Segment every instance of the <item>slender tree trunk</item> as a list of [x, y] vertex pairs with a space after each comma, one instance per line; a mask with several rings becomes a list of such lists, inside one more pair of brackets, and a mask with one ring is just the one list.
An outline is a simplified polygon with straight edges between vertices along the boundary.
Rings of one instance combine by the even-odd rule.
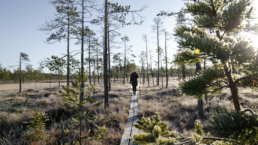
[[[81, 34], [82, 32], [81, 43], [81, 73], [80, 71], [81, 75], [80, 73], [81, 77], [81, 83], [80, 90], [82, 90], [82, 92], [80, 94], [80, 100], [81, 104], [83, 101], [84, 91], [84, 87], [83, 78], [84, 80], [83, 76], [84, 78], [83, 72], [84, 74], [84, 0], [82, 0], [82, 29]], [[81, 131], [80, 129], [80, 133], [81, 135]], [[81, 141], [80, 139], [80, 143], [81, 145]]]
[[149, 69], [148, 56], [148, 47], [147, 42], [148, 44], [147, 39], [147, 37], [145, 43], [146, 41], [146, 52], [147, 66], [147, 75], [148, 83], [148, 87], [150, 87], [150, 83], [149, 80], [150, 82], [149, 73]]
[[[94, 59], [94, 63], [93, 74], [93, 82], [95, 86], [95, 61]], [[94, 90], [95, 90], [95, 89], [94, 88]]]
[[241, 110], [239, 100], [238, 94], [238, 90], [235, 81], [234, 83], [232, 78], [231, 71], [230, 69], [228, 72], [228, 67], [226, 66], [224, 66], [224, 71], [228, 80], [230, 89], [231, 91], [232, 96], [235, 109], [236, 112], [237, 110], [238, 114]]
[[[82, 34], [81, 43], [81, 73], [80, 71], [81, 75], [80, 73], [81, 77], [81, 83], [80, 90], [83, 90], [80, 93], [80, 103], [84, 102], [83, 101], [84, 91], [84, 85], [83, 78], [84, 80], [83, 76], [84, 78], [83, 72], [84, 74], [84, 0], [82, 0], [82, 30], [81, 34], [82, 32], [81, 36]], [[80, 145], [82, 145], [81, 140], [82, 125], [82, 121], [80, 119]], [[81, 107], [80, 109], [80, 114], [81, 112]]]
[[89, 57], [88, 56], [89, 60], [89, 82], [91, 86], [91, 66], [90, 68], [91, 61], [90, 48], [91, 50], [90, 45], [90, 43], [91, 39], [89, 35], [89, 47], [88, 45], [89, 51], [89, 55], [88, 53]]
[[20, 58], [19, 67], [20, 71], [19, 78], [19, 91], [21, 94], [21, 55], [20, 53]]
[[154, 75], [152, 75], [153, 87], [154, 85]]
[[108, 99], [108, 83], [107, 68], [107, 57], [108, 41], [108, 7], [107, 0], [105, 0], [105, 42], [104, 57], [104, 90], [105, 100], [104, 105], [106, 110], [109, 106]]
[[160, 54], [159, 43], [159, 27], [157, 24], [157, 41], [158, 55], [158, 66], [157, 79], [157, 84], [159, 87], [159, 58]]
[[[126, 70], [126, 38], [125, 40], [125, 47], [124, 54], [125, 52], [124, 61], [124, 73], [123, 80], [123, 84], [125, 84], [125, 80]], [[125, 37], [124, 36], [124, 38], [125, 38]]]
[[198, 105], [198, 115], [200, 118], [201, 119], [205, 118], [204, 117], [203, 106], [203, 100], [202, 99], [198, 99], [197, 101]]
[[60, 72], [58, 67], [58, 75], [59, 85], [59, 89], [60, 87]]
[[99, 82], [99, 68], [98, 65], [99, 67], [98, 63], [99, 59], [98, 61], [98, 48], [97, 50], [97, 67], [98, 79], [98, 84]]
[[[204, 64], [203, 68], [205, 71], [206, 67], [206, 60], [204, 58], [204, 62], [203, 66]], [[206, 93], [205, 96], [205, 102], [208, 103], [208, 97]], [[189, 79], [190, 81], [190, 78]]]
[[[70, 61], [69, 48], [70, 32], [70, 26], [69, 22], [70, 24], [69, 19], [69, 13], [68, 16], [68, 28], [67, 43], [67, 87], [69, 87], [69, 83], [70, 79], [69, 81], [70, 75], [70, 70], [69, 67], [70, 69], [69, 63]], [[66, 92], [69, 93], [69, 92], [70, 91]]]
[[111, 71], [110, 66], [111, 68], [111, 63], [110, 62], [111, 62], [110, 58], [111, 58], [110, 43], [109, 32], [109, 26], [108, 28], [108, 49], [109, 53], [108, 51], [109, 56], [109, 71], [108, 75], [109, 73], [108, 77], [109, 89], [110, 92], [111, 88], [111, 84], [110, 79], [111, 75], [110, 77], [111, 74]]
[[166, 88], [168, 88], [168, 76], [167, 63], [167, 50], [166, 37], [166, 32], [165, 34], [165, 52], [166, 66]]
[[[162, 79], [162, 89], [164, 87], [163, 82], [163, 72], [161, 69], [162, 73], [161, 71]], [[161, 68], [162, 69], [162, 65]]]

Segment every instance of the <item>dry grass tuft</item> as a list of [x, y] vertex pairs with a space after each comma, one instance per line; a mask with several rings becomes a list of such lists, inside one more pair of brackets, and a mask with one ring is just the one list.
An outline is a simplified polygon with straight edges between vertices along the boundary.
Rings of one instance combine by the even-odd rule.
[[[46, 144], [59, 144], [67, 142], [67, 143], [76, 137], [71, 134], [64, 134], [63, 130], [71, 120], [70, 118], [73, 113], [60, 105], [66, 103], [66, 100], [62, 98], [58, 92], [59, 88], [50, 88], [44, 89], [44, 87], [49, 87], [49, 83], [41, 84], [43, 86], [39, 87], [40, 83], [37, 83], [38, 90], [34, 88], [29, 88], [28, 86], [33, 86], [31, 83], [23, 89], [28, 91], [21, 93], [13, 93], [18, 87], [15, 88], [13, 84], [7, 85], [6, 90], [0, 87], [0, 123], [1, 127], [0, 131], [6, 130], [8, 132], [12, 126], [13, 127], [21, 126], [21, 122], [30, 119], [30, 115], [33, 109], [37, 106], [41, 110], [51, 115], [52, 120], [46, 123], [47, 127], [44, 134], [45, 139], [40, 141], [26, 142], [27, 145]], [[162, 84], [160, 82], [160, 86], [152, 86], [152, 78], [149, 87], [148, 87], [147, 83], [139, 85], [137, 94], [139, 109], [139, 118], [144, 117], [152, 117], [157, 111], [161, 117], [161, 119], [167, 123], [169, 130], [177, 131], [181, 133], [185, 136], [190, 136], [193, 131], [196, 119], [198, 119], [197, 112], [197, 99], [187, 96], [183, 96], [179, 94], [177, 89], [179, 80], [170, 79], [169, 84], [169, 88], [162, 88]], [[109, 109], [105, 110], [103, 103], [99, 108], [90, 107], [90, 105], [86, 105], [82, 110], [93, 115], [97, 115], [100, 120], [114, 118], [113, 122], [107, 125], [109, 129], [105, 136], [105, 141], [94, 141], [90, 144], [99, 145], [108, 144], [112, 145], [119, 144], [128, 118], [132, 88], [129, 83], [122, 85], [122, 81], [120, 79], [119, 82], [112, 83], [109, 99]], [[205, 119], [202, 121], [205, 122], [213, 113], [212, 107], [223, 106], [230, 110], [234, 110], [232, 103], [232, 99], [230, 95], [230, 90], [225, 90], [220, 97], [213, 97], [208, 103], [204, 103]], [[258, 93], [253, 93], [249, 90], [240, 87], [239, 92], [239, 97], [242, 108], [250, 107], [257, 112], [258, 110]], [[93, 98], [104, 102], [104, 93], [103, 84], [96, 84]], [[15, 130], [20, 136], [17, 135], [15, 139], [11, 137], [7, 138], [9, 144], [19, 144], [23, 143], [23, 136], [24, 130], [16, 128]], [[23, 103], [27, 98], [29, 102], [35, 105], [34, 107], [26, 107]], [[0, 133], [0, 141], [4, 138]], [[207, 131], [205, 124], [204, 125], [204, 130]], [[83, 141], [83, 145], [89, 142]]]

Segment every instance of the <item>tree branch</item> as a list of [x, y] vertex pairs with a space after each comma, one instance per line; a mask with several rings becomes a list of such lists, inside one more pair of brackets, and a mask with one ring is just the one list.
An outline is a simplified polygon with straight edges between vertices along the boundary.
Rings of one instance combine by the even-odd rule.
[[234, 83], [237, 84], [239, 81], [250, 78], [257, 76], [258, 76], [258, 73], [244, 77], [241, 78], [236, 80]]
[[254, 112], [251, 108], [246, 108], [240, 112], [243, 113], [247, 112], [247, 111], [252, 113], [252, 115], [258, 115], [258, 114]]

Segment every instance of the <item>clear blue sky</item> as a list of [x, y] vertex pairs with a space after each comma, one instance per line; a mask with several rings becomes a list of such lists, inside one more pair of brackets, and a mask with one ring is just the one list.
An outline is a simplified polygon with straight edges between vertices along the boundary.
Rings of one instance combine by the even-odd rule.
[[[2, 66], [10, 69], [9, 66], [16, 65], [18, 64], [19, 52], [24, 52], [28, 54], [30, 59], [30, 64], [35, 68], [39, 67], [39, 61], [52, 55], [56, 55], [61, 56], [62, 54], [66, 54], [67, 42], [63, 41], [52, 44], [48, 44], [44, 42], [48, 36], [50, 35], [36, 29], [56, 13], [54, 7], [49, 2], [49, 0], [27, 0], [21, 1], [7, 0], [1, 2], [0, 9], [1, 16], [0, 39], [1, 40], [0, 47], [1, 51], [0, 56], [0, 62]], [[149, 41], [149, 49], [153, 51], [154, 60], [157, 61], [156, 46], [156, 37], [155, 33], [152, 33], [151, 27], [154, 23], [153, 18], [162, 10], [173, 12], [177, 12], [183, 7], [185, 1], [179, 0], [111, 0], [111, 2], [118, 2], [122, 5], [131, 5], [132, 10], [139, 9], [143, 4], [148, 4], [148, 7], [140, 14], [145, 17], [144, 22], [141, 26], [132, 26], [122, 27], [117, 31], [124, 35], [129, 36], [130, 40], [127, 45], [133, 45], [133, 53], [137, 56], [136, 63], [139, 64], [139, 55], [141, 51], [145, 51], [145, 43], [142, 39], [142, 34], [147, 34]], [[164, 23], [164, 28], [171, 33], [172, 33], [175, 26], [175, 17], [166, 17], [163, 19]], [[177, 44], [172, 38], [168, 43], [168, 56], [171, 61], [173, 54], [176, 52]], [[70, 51], [80, 50], [80, 45], [75, 45], [73, 40], [70, 46]], [[161, 47], [164, 48], [164, 37], [162, 34], [160, 41]], [[96, 31], [100, 30], [100, 26], [89, 26]], [[119, 52], [123, 53], [123, 45], [121, 45], [122, 48], [114, 51], [115, 53]], [[104, 0], [98, 0], [99, 4], [104, 2]], [[116, 39], [120, 41], [121, 36]], [[45, 72], [48, 72], [48, 69], [44, 69]], [[94, 18], [98, 15], [95, 15], [91, 18]]]

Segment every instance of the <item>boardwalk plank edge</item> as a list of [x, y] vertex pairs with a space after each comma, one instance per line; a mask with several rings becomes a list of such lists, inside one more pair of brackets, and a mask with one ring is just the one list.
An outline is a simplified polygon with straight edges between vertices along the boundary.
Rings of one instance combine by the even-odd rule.
[[126, 124], [126, 125], [123, 136], [122, 137], [120, 145], [135, 145], [137, 144], [134, 144], [132, 138], [134, 134], [138, 133], [139, 130], [132, 125], [135, 124], [137, 119], [138, 119], [138, 109], [137, 94], [136, 95], [132, 95], [131, 101], [129, 114], [127, 123]]

